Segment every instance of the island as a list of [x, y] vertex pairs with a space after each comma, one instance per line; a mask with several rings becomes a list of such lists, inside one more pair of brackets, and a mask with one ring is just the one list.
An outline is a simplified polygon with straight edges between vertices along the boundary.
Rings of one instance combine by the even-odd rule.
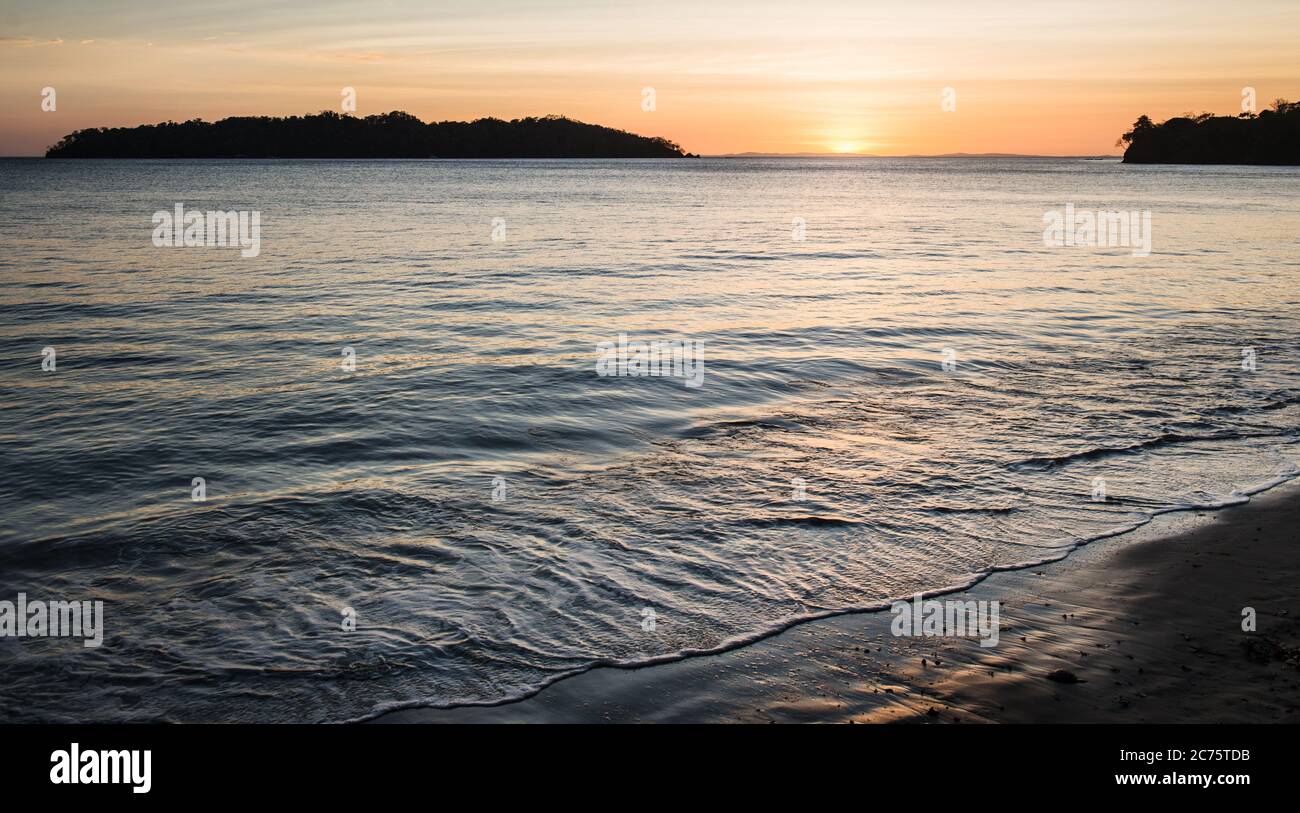
[[232, 117], [209, 123], [198, 119], [132, 127], [83, 129], [68, 134], [46, 151], [46, 158], [444, 158], [467, 159], [506, 158], [670, 158], [693, 157], [667, 138], [648, 137], [555, 115], [510, 120], [484, 118], [468, 122], [446, 121], [425, 123], [415, 116], [402, 111], [359, 117], [325, 111], [314, 115], [279, 117]]
[[1156, 125], [1146, 114], [1137, 119], [1132, 130], [1122, 135], [1117, 145], [1126, 145], [1123, 162], [1138, 164], [1219, 164], [1300, 165], [1300, 103], [1278, 99], [1272, 107], [1259, 113], [1244, 112], [1236, 116], [1217, 116], [1207, 113], [1172, 118]]

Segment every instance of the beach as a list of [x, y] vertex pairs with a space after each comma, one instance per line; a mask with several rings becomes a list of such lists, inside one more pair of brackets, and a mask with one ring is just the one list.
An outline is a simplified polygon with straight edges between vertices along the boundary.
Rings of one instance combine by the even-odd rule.
[[[894, 637], [889, 612], [861, 613], [808, 622], [754, 644], [719, 654], [635, 669], [601, 667], [558, 682], [525, 700], [496, 706], [404, 710], [379, 718], [386, 723], [539, 722], [572, 723], [690, 722], [971, 723], [981, 722], [1140, 723], [1225, 722], [1275, 723], [1300, 721], [1300, 623], [1300, 598], [1293, 589], [1300, 577], [1300, 484], [1295, 480], [1221, 511], [1166, 514], [1137, 532], [1098, 541], [1053, 564], [994, 574], [972, 589], [942, 598], [1001, 602], [1001, 635], [996, 647], [981, 647], [977, 639]], [[1242, 631], [1243, 609], [1256, 610], [1256, 631]]]

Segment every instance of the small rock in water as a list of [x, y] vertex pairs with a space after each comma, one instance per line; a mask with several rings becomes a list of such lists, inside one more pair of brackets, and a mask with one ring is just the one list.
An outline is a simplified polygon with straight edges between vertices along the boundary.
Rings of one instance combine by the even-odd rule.
[[1059, 683], [1077, 683], [1081, 680], [1073, 673], [1064, 669], [1058, 669], [1046, 675], [1048, 679]]

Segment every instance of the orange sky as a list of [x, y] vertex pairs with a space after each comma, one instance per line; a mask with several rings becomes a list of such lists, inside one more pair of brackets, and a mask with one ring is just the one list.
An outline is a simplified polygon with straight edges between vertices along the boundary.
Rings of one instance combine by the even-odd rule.
[[[838, 1], [593, 3], [558, 0], [447, 2], [407, 1], [272, 3], [231, 0], [197, 3], [6, 0], [0, 24], [0, 155], [35, 155], [72, 129], [251, 114], [288, 114], [340, 109], [342, 87], [356, 88], [358, 115], [402, 108], [426, 120], [559, 114], [649, 135], [662, 135], [697, 153], [786, 152], [1116, 154], [1115, 139], [1143, 112], [1158, 120], [1188, 111], [1240, 112], [1243, 87], [1254, 87], [1261, 107], [1278, 97], [1300, 98], [1300, 3], [1295, 0], [1178, 0], [1059, 2], [920, 0], [909, 2]], [[42, 89], [55, 88], [55, 111], [42, 111]], [[654, 110], [642, 110], [644, 88], [654, 88]], [[945, 87], [954, 90], [955, 111], [941, 107]]]

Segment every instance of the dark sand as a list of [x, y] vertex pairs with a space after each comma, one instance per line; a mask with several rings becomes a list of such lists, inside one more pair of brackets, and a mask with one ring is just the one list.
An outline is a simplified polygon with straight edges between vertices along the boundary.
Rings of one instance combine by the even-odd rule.
[[[1002, 601], [999, 645], [983, 650], [974, 639], [892, 637], [889, 612], [848, 615], [806, 623], [759, 642], [721, 654], [635, 669], [599, 668], [560, 681], [527, 700], [497, 706], [406, 710], [383, 716], [378, 722], [1142, 722], [1300, 722], [1300, 544], [1300, 481], [1293, 482], [1222, 511], [1166, 515], [1139, 532], [1093, 543], [1059, 563], [995, 575], [968, 591], [940, 598]], [[1257, 631], [1242, 631], [1242, 609], [1257, 611]], [[1046, 676], [1064, 668], [1081, 682], [1060, 683]]]

